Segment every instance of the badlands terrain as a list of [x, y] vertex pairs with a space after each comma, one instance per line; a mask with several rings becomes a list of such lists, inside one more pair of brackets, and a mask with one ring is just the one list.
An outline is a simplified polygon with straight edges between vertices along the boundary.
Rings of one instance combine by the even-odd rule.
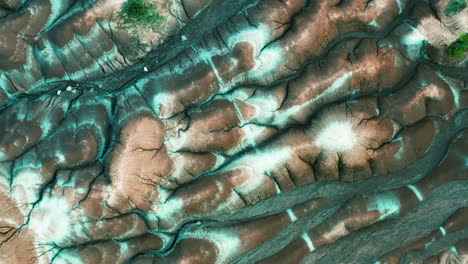
[[159, 27], [130, 30], [118, 26], [116, 15], [124, 0], [0, 0], [0, 263], [17, 264], [42, 263], [142, 263], [194, 264], [229, 263], [391, 263], [468, 263], [468, 52], [456, 57], [447, 53], [447, 48], [468, 30], [468, 8], [448, 13], [449, 0], [152, 0], [165, 20]]

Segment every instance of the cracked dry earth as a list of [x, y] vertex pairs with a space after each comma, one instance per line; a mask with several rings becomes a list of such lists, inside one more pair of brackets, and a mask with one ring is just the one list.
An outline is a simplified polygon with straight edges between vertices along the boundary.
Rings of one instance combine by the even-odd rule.
[[444, 49], [468, 28], [468, 9], [448, 17], [443, 12], [448, 0], [331, 0], [327, 1], [285, 0], [201, 0], [157, 1], [167, 17], [162, 28], [151, 33], [161, 40], [149, 51], [130, 46], [130, 34], [114, 27], [109, 10], [123, 1], [100, 0], [0, 0], [0, 263], [196, 263], [468, 263], [468, 120], [467, 57], [455, 59], [445, 54]]

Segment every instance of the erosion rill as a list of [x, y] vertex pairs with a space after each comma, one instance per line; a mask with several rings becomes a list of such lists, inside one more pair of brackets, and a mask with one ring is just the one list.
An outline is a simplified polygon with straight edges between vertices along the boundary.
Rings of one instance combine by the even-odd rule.
[[199, 264], [224, 263], [329, 263], [333, 264], [370, 263], [468, 263], [468, 54], [467, 50], [468, 12], [465, 0], [76, 0], [0, 0], [0, 264], [50, 263], [92, 264], [137, 263]]

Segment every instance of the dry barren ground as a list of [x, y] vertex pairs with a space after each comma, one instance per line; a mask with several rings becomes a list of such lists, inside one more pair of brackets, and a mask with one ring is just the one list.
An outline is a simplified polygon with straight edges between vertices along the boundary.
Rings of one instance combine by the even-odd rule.
[[188, 263], [192, 264], [232, 263], [468, 263], [468, 57], [454, 58], [445, 53], [447, 46], [468, 29], [468, 8], [449, 16], [445, 12], [448, 0], [175, 0], [155, 1], [165, 17], [162, 27], [134, 32], [117, 28], [114, 18], [123, 1], [105, 0], [0, 0], [0, 263], [22, 264], [35, 263]]

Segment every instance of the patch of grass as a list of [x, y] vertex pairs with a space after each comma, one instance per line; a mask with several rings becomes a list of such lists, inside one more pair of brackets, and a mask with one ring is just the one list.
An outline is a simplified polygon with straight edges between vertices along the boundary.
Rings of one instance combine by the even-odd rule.
[[446, 50], [447, 54], [453, 57], [457, 58], [461, 58], [464, 56], [465, 52], [468, 52], [468, 33], [463, 33], [457, 40], [450, 44]]
[[125, 29], [137, 27], [150, 28], [155, 28], [160, 27], [164, 20], [164, 16], [158, 13], [157, 5], [153, 3], [148, 0], [128, 0], [122, 4], [121, 10], [118, 14], [119, 22], [119, 28]]
[[444, 12], [446, 16], [457, 14], [467, 7], [467, 5], [466, 0], [450, 0], [445, 9]]

